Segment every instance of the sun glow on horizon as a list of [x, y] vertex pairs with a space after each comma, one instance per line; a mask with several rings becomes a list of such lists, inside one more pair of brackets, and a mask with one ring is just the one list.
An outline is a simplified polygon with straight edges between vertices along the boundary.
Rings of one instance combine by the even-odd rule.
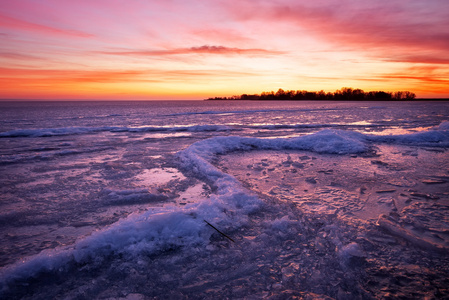
[[0, 7], [0, 34], [2, 41], [0, 48], [0, 99], [134, 99], [138, 100], [197, 99], [283, 89], [288, 90], [334, 91], [346, 86], [367, 90], [383, 90], [387, 91], [408, 90], [416, 93], [418, 97], [449, 98], [449, 40], [447, 35], [449, 3], [435, 0], [425, 1], [385, 0], [367, 3], [344, 0], [337, 3], [327, 0], [318, 2], [283, 0], [279, 1], [265, 0], [255, 4], [250, 0], [226, 1], [129, 1], [124, 5], [115, 1], [74, 2], [17, 0], [3, 3]]

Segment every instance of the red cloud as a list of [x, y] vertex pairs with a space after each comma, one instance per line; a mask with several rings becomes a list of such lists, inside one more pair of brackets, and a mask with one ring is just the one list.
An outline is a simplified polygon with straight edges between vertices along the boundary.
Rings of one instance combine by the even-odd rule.
[[407, 80], [417, 82], [424, 84], [436, 84], [437, 86], [444, 87], [445, 91], [449, 85], [449, 71], [445, 70], [434, 65], [424, 65], [422, 66], [414, 66], [406, 68], [401, 72], [391, 73], [380, 76], [385, 79], [396, 79]]
[[[435, 57], [435, 55], [400, 55], [398, 56], [389, 58], [387, 61], [396, 62], [404, 62], [417, 63], [430, 64], [445, 65], [449, 65], [449, 55], [448, 57]], [[447, 53], [442, 53], [442, 55], [440, 56], [443, 56]]]

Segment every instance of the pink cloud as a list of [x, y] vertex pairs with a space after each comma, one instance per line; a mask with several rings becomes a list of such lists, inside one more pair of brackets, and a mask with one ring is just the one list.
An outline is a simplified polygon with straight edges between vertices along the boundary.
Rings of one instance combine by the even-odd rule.
[[206, 28], [202, 29], [193, 29], [192, 32], [193, 35], [209, 41], [220, 42], [218, 43], [235, 44], [243, 44], [254, 43], [254, 38], [251, 38], [236, 30], [228, 28]]
[[93, 35], [80, 31], [76, 30], [66, 29], [47, 26], [22, 20], [4, 15], [0, 15], [0, 27], [9, 28], [9, 29], [29, 31], [46, 34], [61, 35], [75, 37], [79, 37], [88, 38], [93, 36]]
[[[311, 2], [307, 1], [263, 1], [256, 7], [249, 1], [242, 0], [238, 5], [226, 7], [237, 20], [243, 22], [257, 21], [272, 26], [277, 26], [281, 24], [290, 24], [306, 31], [310, 34], [315, 35], [341, 48], [353, 48], [364, 51], [377, 51], [383, 56], [394, 55], [412, 49], [419, 52], [432, 51], [438, 51], [438, 55], [443, 55], [445, 60], [449, 59], [448, 53], [449, 45], [449, 2], [437, 0], [422, 1], [382, 0], [373, 2], [351, 1], [353, 0]], [[421, 53], [414, 58], [420, 57], [423, 61], [431, 60], [435, 53], [427, 55]]]
[[173, 55], [196, 54], [203, 54], [226, 55], [274, 55], [282, 53], [281, 51], [277, 51], [261, 49], [249, 49], [235, 48], [220, 46], [214, 46], [204, 45], [198, 47], [182, 48], [163, 50], [148, 50], [126, 51], [106, 51], [100, 52], [105, 54], [137, 56], [160, 56]]
[[7, 59], [22, 60], [20, 61], [27, 60], [42, 60], [42, 58], [38, 57], [38, 56], [20, 53], [14, 52], [7, 52], [1, 51], [0, 53], [0, 57]]

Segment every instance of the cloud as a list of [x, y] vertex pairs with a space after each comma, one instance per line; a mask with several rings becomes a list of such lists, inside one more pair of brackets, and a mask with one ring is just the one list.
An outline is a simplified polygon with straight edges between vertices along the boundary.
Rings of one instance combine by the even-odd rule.
[[99, 83], [108, 83], [130, 81], [136, 81], [141, 76], [147, 73], [143, 71], [129, 70], [110, 70], [96, 71], [53, 69], [43, 69], [21, 68], [0, 68], [0, 82], [4, 82], [6, 80], [10, 80], [18, 82], [21, 80], [25, 80], [31, 83], [42, 83], [47, 82], [51, 84], [72, 83], [88, 83], [92, 82]]
[[230, 28], [214, 28], [208, 27], [210, 28], [196, 29], [191, 32], [195, 37], [199, 37], [208, 41], [212, 41], [220, 43], [233, 44], [244, 44], [253, 43], [254, 39], [244, 35], [238, 31]]
[[[317, 2], [303, 1], [263, 1], [256, 7], [249, 1], [242, 0], [236, 5], [226, 7], [238, 22], [258, 22], [281, 28], [279, 24], [290, 24], [291, 28], [297, 28], [298, 33], [302, 32], [322, 39], [341, 48], [349, 48], [369, 52], [377, 52], [381, 57], [406, 51], [439, 51], [439, 54], [449, 49], [449, 18], [447, 13], [449, 9], [449, 1], [431, 0], [424, 2], [417, 0], [406, 1], [400, 0], [359, 1], [349, 0], [334, 1], [326, 0]], [[442, 60], [449, 59], [448, 53]]]
[[276, 55], [284, 52], [278, 51], [269, 50], [253, 48], [247, 49], [237, 48], [233, 48], [222, 46], [216, 46], [202, 45], [204, 46], [185, 48], [180, 48], [164, 50], [148, 50], [116, 51], [101, 51], [102, 54], [122, 55], [129, 56], [161, 56], [178, 55], [201, 54], [224, 55]]
[[215, 69], [179, 69], [107, 70], [52, 69], [22, 68], [10, 68], [0, 67], [0, 99], [34, 99], [38, 98], [55, 99], [94, 99], [98, 98], [113, 99], [122, 93], [126, 93], [130, 99], [185, 99], [189, 97], [193, 99], [199, 99], [206, 96], [204, 89], [191, 89], [190, 86], [204, 86], [205, 81], [210, 85], [218, 84], [219, 86], [226, 82], [251, 78], [258, 78], [264, 74], [242, 71], [235, 71]]
[[8, 28], [16, 30], [30, 31], [43, 34], [60, 35], [73, 37], [88, 38], [93, 37], [93, 35], [81, 31], [62, 28], [58, 28], [44, 25], [30, 22], [23, 20], [0, 14], [0, 27]]
[[160, 70], [156, 69], [136, 70], [77, 70], [55, 69], [10, 68], [0, 67], [0, 86], [5, 86], [5, 83], [20, 82], [27, 82], [31, 84], [40, 84], [47, 83], [52, 85], [61, 84], [107, 83], [142, 82], [169, 82], [180, 81], [185, 82], [195, 80], [195, 78], [202, 80], [218, 77], [222, 78], [229, 77], [237, 77], [252, 76], [259, 75], [254, 73], [241, 71], [232, 71], [207, 69], [201, 70]]
[[449, 79], [449, 71], [440, 66], [434, 65], [412, 65], [414, 66], [405, 67], [399, 70], [392, 72], [385, 71], [384, 73], [365, 77], [353, 78], [356, 80], [370, 83], [377, 82], [382, 86], [390, 85], [390, 83], [394, 83], [395, 89], [409, 90], [419, 94], [419, 97], [447, 97], [448, 93]]
[[25, 60], [42, 60], [42, 58], [38, 57], [38, 56], [20, 53], [12, 52], [6, 52], [0, 51], [0, 57], [7, 59], [13, 59], [22, 61]]
[[[437, 66], [433, 65], [424, 65], [420, 66], [414, 66], [408, 67], [403, 70], [399, 72], [392, 72], [379, 76], [384, 79], [394, 79], [394, 80], [398, 79], [408, 81], [417, 82], [421, 84], [433, 84], [437, 86], [445, 87], [449, 86], [449, 70], [445, 70]], [[447, 90], [447, 88], [444, 89]]]
[[387, 58], [386, 61], [397, 62], [417, 63], [426, 64], [448, 65], [449, 65], [449, 57], [446, 53], [442, 53], [441, 56], [429, 55], [405, 55]]

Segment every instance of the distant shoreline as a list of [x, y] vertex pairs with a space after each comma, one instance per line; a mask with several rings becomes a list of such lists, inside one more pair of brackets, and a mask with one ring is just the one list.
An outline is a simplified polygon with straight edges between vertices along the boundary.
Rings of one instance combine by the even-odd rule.
[[236, 95], [229, 97], [211, 97], [205, 100], [271, 100], [275, 101], [280, 100], [290, 100], [294, 101], [309, 100], [307, 101], [319, 100], [340, 101], [338, 100], [349, 101], [354, 100], [358, 101], [362, 100], [385, 101], [391, 101], [412, 100], [416, 99], [416, 94], [409, 91], [401, 91], [389, 92], [379, 90], [366, 92], [358, 88], [344, 87], [334, 92], [326, 92], [323, 90], [318, 91], [296, 90], [284, 90], [280, 88], [276, 92], [272, 91], [267, 92], [265, 91], [259, 94], [246, 94]]
[[365, 99], [361, 100], [341, 99], [303, 99], [299, 100], [289, 99], [284, 100], [268, 99], [213, 99], [207, 98], [209, 99], [203, 99], [203, 101], [250, 101], [254, 102], [258, 101], [263, 102], [271, 101], [278, 102], [299, 102], [303, 101], [330, 102], [409, 102], [432, 101], [449, 101], [449, 98], [416, 98], [412, 100], [407, 100], [403, 99], [399, 100], [393, 99]]
[[449, 101], [449, 98], [416, 98], [412, 100], [379, 99], [365, 99], [361, 100], [333, 99], [303, 99], [299, 100], [291, 99], [282, 100], [270, 99], [258, 99], [254, 100], [248, 99], [243, 100], [241, 99], [187, 99], [183, 100], [177, 99], [165, 99], [161, 100], [153, 99], [133, 100], [125, 99], [79, 99], [81, 100], [73, 99], [0, 99], [0, 103], [28, 103], [47, 102], [51, 103], [66, 102], [70, 102], [74, 103], [77, 102], [81, 103], [96, 102], [166, 102], [207, 101], [236, 101], [234, 102], [243, 101], [258, 101], [265, 102], [269, 101], [278, 102], [299, 102], [303, 101], [330, 102], [389, 102], [408, 102], [431, 101], [441, 101], [439, 102]]

